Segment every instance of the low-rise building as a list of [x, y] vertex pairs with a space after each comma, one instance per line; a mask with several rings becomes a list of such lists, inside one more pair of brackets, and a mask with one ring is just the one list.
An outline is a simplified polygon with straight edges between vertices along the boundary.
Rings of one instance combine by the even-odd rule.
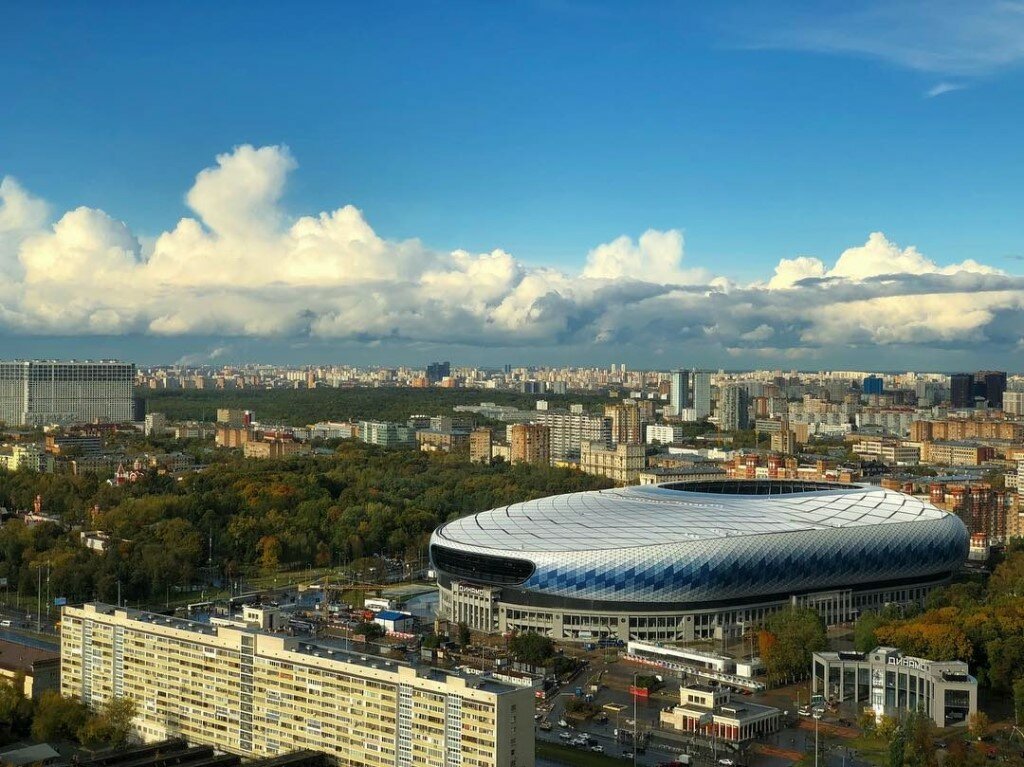
[[0, 639], [0, 677], [12, 682], [23, 676], [23, 693], [28, 698], [36, 698], [47, 690], [59, 691], [60, 654], [57, 649], [47, 650]]
[[694, 466], [669, 468], [665, 467], [647, 468], [639, 472], [637, 476], [638, 481], [641, 485], [725, 479], [728, 475], [724, 469], [708, 464]]
[[267, 459], [275, 459], [307, 453], [309, 449], [304, 445], [291, 439], [275, 438], [267, 438], [263, 440], [246, 442], [243, 449], [243, 453], [246, 458]]
[[427, 429], [416, 430], [416, 439], [420, 450], [426, 452], [468, 453], [470, 435], [467, 431], [452, 429], [445, 430]]
[[681, 686], [680, 691], [680, 705], [668, 710], [662, 711], [660, 721], [663, 726], [686, 732], [699, 733], [730, 743], [738, 744], [776, 732], [779, 728], [781, 711], [773, 707], [751, 703], [742, 698], [736, 699], [726, 687], [697, 684]]
[[995, 451], [993, 447], [972, 442], [950, 441], [946, 442], [921, 442], [921, 462], [955, 466], [977, 466], [995, 458]]
[[894, 647], [878, 647], [867, 653], [847, 651], [814, 653], [812, 663], [812, 692], [837, 702], [851, 702], [871, 707], [877, 716], [888, 715], [899, 717], [905, 711], [922, 710], [940, 727], [964, 723], [977, 709], [977, 680], [969, 674], [968, 664], [960, 661], [941, 662], [907, 656]]

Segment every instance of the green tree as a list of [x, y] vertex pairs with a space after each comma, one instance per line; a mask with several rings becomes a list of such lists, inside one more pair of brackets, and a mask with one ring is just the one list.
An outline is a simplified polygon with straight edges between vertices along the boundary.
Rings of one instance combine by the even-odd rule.
[[777, 679], [801, 678], [810, 672], [812, 653], [824, 649], [827, 644], [827, 637], [823, 621], [816, 611], [804, 608], [795, 608], [774, 613], [767, 621], [760, 642], [761, 655], [767, 674]]
[[31, 701], [24, 696], [24, 675], [18, 674], [11, 680], [0, 680], [0, 728], [6, 735], [8, 740], [23, 736], [28, 731], [31, 722], [32, 708]]
[[989, 580], [989, 588], [992, 595], [1012, 597], [1024, 597], [1024, 551], [1008, 551], [1004, 561], [994, 569]]
[[458, 644], [462, 647], [468, 647], [471, 641], [471, 632], [468, 626], [464, 622], [460, 622], [457, 627], [457, 638]]
[[552, 656], [554, 649], [554, 643], [550, 638], [533, 632], [523, 632], [512, 637], [509, 643], [509, 649], [514, 658], [520, 662], [536, 666], [542, 665]]
[[365, 640], [370, 641], [380, 638], [385, 633], [384, 629], [381, 625], [374, 622], [366, 621], [359, 624], [352, 629], [352, 634], [364, 637]]
[[89, 748], [109, 747], [118, 748], [125, 746], [132, 731], [132, 721], [136, 712], [134, 699], [113, 697], [105, 701], [97, 713], [86, 721], [78, 731], [78, 739]]
[[439, 647], [442, 641], [440, 636], [436, 634], [428, 634], [423, 639], [421, 643], [421, 648], [433, 649]]
[[36, 700], [31, 729], [32, 738], [38, 741], [45, 741], [75, 738], [79, 729], [89, 720], [89, 712], [85, 705], [77, 701], [63, 697], [56, 691], [47, 690]]
[[897, 726], [889, 742], [888, 759], [887, 763], [889, 767], [904, 767], [905, 761], [905, 754], [906, 738], [905, 733], [902, 727]]
[[856, 650], [860, 652], [868, 652], [875, 648], [878, 644], [876, 632], [886, 621], [878, 612], [866, 612], [858, 618], [854, 626], [854, 645]]
[[936, 767], [937, 763], [936, 749], [934, 744], [935, 732], [934, 722], [920, 710], [911, 711], [904, 721], [903, 728], [905, 741], [903, 761], [906, 767]]

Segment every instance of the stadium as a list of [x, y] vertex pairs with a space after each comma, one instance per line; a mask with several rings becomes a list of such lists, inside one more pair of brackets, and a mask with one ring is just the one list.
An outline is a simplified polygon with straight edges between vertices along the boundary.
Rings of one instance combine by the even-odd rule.
[[930, 590], [947, 582], [966, 560], [970, 535], [960, 519], [914, 497], [876, 486], [781, 480], [722, 480], [639, 486], [554, 496], [489, 510], [441, 525], [431, 536], [430, 555], [439, 583], [441, 616], [483, 632], [536, 631], [560, 640], [687, 640], [737, 636], [771, 612], [791, 604], [813, 607], [831, 624], [854, 620], [859, 613], [889, 604], [920, 604]]

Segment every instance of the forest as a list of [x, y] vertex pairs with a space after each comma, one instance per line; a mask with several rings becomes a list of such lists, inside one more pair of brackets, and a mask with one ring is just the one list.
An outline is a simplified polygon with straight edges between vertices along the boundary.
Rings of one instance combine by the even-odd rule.
[[[987, 581], [980, 578], [963, 579], [931, 594], [925, 610], [916, 612], [895, 609], [863, 615], [854, 628], [857, 650], [866, 651], [879, 644], [900, 647], [906, 654], [936, 660], [966, 660], [980, 683], [999, 693], [1013, 692], [1015, 684], [1024, 682], [1024, 541], [1015, 538], [1007, 548], [1001, 562], [995, 565]], [[1017, 693], [1024, 704], [1024, 687], [1019, 687]]]
[[[405, 450], [393, 451], [345, 440], [332, 455], [277, 461], [247, 460], [237, 456], [179, 480], [153, 473], [125, 487], [113, 487], [93, 476], [52, 475], [0, 470], [0, 504], [10, 509], [29, 509], [36, 494], [42, 496], [45, 513], [61, 517], [65, 525], [46, 523], [30, 527], [13, 517], [0, 528], [0, 577], [7, 577], [10, 593], [35, 594], [40, 565], [49, 572], [49, 593], [75, 602], [95, 598], [113, 602], [120, 584], [124, 598], [138, 603], [163, 602], [167, 595], [192, 588], [203, 578], [208, 559], [219, 576], [230, 577], [298, 568], [337, 566], [380, 554], [407, 561], [425, 561], [426, 545], [432, 530], [441, 522], [493, 507], [552, 494], [608, 487], [609, 481], [567, 469], [522, 465], [480, 465], [444, 454]], [[79, 542], [79, 530], [103, 530], [112, 540], [105, 555], [92, 552]]]

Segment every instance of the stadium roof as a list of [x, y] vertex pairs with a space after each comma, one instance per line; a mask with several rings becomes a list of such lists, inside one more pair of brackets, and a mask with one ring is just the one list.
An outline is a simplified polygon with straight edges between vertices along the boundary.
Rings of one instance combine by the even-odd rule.
[[625, 548], [811, 530], [854, 528], [942, 519], [947, 514], [925, 501], [902, 493], [874, 486], [763, 480], [744, 481], [731, 480], [639, 486], [554, 496], [501, 507], [449, 522], [435, 532], [435, 541], [508, 551], [570, 551]]

